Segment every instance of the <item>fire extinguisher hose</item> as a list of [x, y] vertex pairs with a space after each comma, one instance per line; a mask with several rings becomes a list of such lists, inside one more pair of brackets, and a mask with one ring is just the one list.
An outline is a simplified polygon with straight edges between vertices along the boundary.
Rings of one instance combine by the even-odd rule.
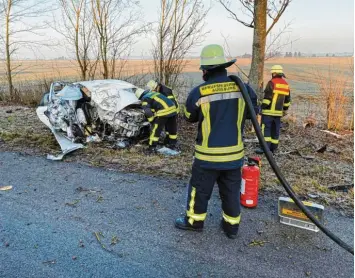
[[246, 87], [243, 82], [239, 77], [235, 76], [230, 76], [231, 79], [237, 84], [240, 89], [247, 106], [248, 111], [251, 116], [251, 120], [255, 130], [257, 137], [269, 163], [281, 184], [282, 184], [288, 194], [292, 199], [295, 203], [310, 220], [323, 232], [331, 239], [340, 246], [349, 252], [354, 255], [354, 251], [353, 247], [349, 245], [326, 228], [306, 207], [298, 198], [296, 194], [285, 178], [277, 164], [271, 152], [268, 147], [266, 142], [263, 136], [258, 122], [256, 116], [251, 100]]

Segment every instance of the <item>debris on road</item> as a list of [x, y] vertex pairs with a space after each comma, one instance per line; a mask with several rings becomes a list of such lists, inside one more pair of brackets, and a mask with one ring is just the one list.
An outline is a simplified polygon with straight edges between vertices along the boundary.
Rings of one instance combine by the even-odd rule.
[[69, 202], [65, 203], [65, 205], [73, 207], [77, 207], [75, 206], [81, 201], [77, 199], [77, 200], [72, 201], [74, 202], [68, 203]]
[[84, 188], [80, 186], [74, 190], [76, 190], [76, 191], [80, 193], [81, 192], [85, 192], [94, 193], [101, 192], [101, 190], [96, 190]]
[[56, 264], [56, 260], [50, 260], [42, 262], [44, 264]]
[[84, 248], [85, 246], [83, 240], [79, 240], [79, 247]]
[[252, 247], [259, 246], [264, 246], [264, 244], [269, 242], [270, 241], [262, 240], [253, 240], [247, 245]]
[[116, 245], [120, 240], [117, 236], [113, 236], [111, 239], [111, 245]]
[[171, 149], [166, 147], [164, 147], [159, 149], [158, 148], [157, 152], [163, 155], [170, 156], [175, 156], [180, 154], [181, 152], [174, 150]]
[[110, 252], [112, 251], [106, 248], [106, 247], [102, 242], [100, 236], [103, 238], [105, 237], [103, 236], [102, 232], [93, 232], [93, 233], [95, 236], [98, 242], [103, 249], [109, 252]]
[[0, 186], [0, 191], [7, 191], [12, 189], [14, 187], [10, 186]]

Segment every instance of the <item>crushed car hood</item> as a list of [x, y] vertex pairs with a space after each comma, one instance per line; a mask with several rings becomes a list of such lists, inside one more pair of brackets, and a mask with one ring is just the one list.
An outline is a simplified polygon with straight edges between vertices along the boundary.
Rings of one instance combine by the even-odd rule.
[[137, 87], [127, 82], [119, 80], [95, 80], [93, 81], [86, 81], [78, 82], [78, 84], [85, 86], [91, 93], [91, 99], [93, 103], [95, 103], [100, 120], [104, 122], [113, 122], [115, 114], [123, 109], [128, 106], [134, 104], [139, 104], [140, 102], [135, 95], [135, 91]]
[[54, 160], [58, 160], [62, 159], [64, 155], [79, 148], [84, 148], [83, 142], [96, 142], [107, 139], [111, 142], [116, 142], [117, 146], [123, 145], [128, 146], [127, 141], [122, 145], [123, 140], [141, 140], [142, 136], [148, 136], [149, 132], [149, 123], [146, 118], [140, 102], [135, 95], [136, 90], [139, 88], [127, 82], [119, 80], [95, 80], [93, 81], [83, 81], [72, 83], [58, 81], [52, 83], [50, 92], [44, 95], [40, 105], [37, 110], [38, 117], [43, 123], [47, 125], [55, 136], [62, 150], [62, 154], [58, 156], [49, 156], [48, 158]]

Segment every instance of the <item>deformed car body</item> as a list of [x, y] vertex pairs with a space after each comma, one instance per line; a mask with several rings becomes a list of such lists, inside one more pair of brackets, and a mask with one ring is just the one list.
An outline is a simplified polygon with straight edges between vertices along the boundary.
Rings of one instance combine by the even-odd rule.
[[62, 159], [65, 154], [85, 146], [81, 143], [85, 142], [106, 140], [114, 142], [122, 147], [126, 146], [128, 142], [147, 137], [149, 133], [149, 123], [146, 118], [140, 102], [135, 95], [136, 90], [143, 90], [125, 81], [117, 80], [95, 80], [72, 83], [58, 81], [51, 84], [50, 92], [44, 95], [40, 105], [37, 109], [37, 114], [41, 121], [49, 127], [55, 136], [62, 149], [62, 154], [58, 156], [48, 156], [49, 159], [58, 160]]

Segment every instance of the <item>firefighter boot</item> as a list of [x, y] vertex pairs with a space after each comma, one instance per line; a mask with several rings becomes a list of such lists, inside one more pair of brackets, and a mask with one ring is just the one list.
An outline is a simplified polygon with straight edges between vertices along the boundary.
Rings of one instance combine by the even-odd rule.
[[239, 224], [233, 226], [226, 222], [222, 220], [221, 221], [221, 227], [228, 238], [232, 239], [236, 239], [237, 237], [239, 226]]
[[264, 150], [261, 148], [257, 148], [255, 151], [256, 154], [264, 154]]
[[180, 217], [175, 220], [175, 227], [179, 229], [186, 230], [201, 232], [203, 229], [203, 222], [199, 221], [194, 222], [194, 224], [192, 225], [189, 223], [186, 217]]

